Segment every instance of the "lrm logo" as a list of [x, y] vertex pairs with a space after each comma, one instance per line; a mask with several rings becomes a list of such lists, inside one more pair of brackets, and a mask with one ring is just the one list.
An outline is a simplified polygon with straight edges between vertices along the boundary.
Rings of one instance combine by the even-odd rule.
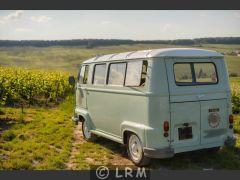
[[106, 166], [100, 165], [102, 166], [91, 166], [90, 175], [90, 179], [93, 180], [106, 180], [115, 179], [120, 180], [125, 179], [123, 180], [129, 179], [148, 180], [150, 180], [150, 171], [143, 167], [142, 168], [133, 166]]

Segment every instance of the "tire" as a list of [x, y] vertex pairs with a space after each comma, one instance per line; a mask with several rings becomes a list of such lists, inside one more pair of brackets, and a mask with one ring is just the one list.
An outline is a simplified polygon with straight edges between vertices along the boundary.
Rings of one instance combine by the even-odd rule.
[[82, 130], [83, 138], [87, 141], [91, 142], [95, 140], [96, 140], [96, 136], [90, 132], [88, 127], [86, 121], [83, 121], [82, 124]]
[[129, 135], [127, 139], [127, 150], [128, 156], [135, 165], [140, 167], [149, 165], [151, 159], [145, 156], [144, 155], [143, 149], [141, 141], [137, 135], [132, 133], [132, 134]]

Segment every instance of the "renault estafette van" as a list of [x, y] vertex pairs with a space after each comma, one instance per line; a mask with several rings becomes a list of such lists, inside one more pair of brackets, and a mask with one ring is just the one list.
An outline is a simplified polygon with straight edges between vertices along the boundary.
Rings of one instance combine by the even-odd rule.
[[129, 157], [136, 165], [141, 166], [149, 164], [151, 158], [167, 158], [172, 157], [177, 153], [205, 149], [217, 149], [224, 145], [233, 146], [236, 140], [233, 134], [233, 117], [231, 114], [231, 99], [229, 82], [227, 69], [222, 54], [212, 51], [199, 49], [185, 48], [173, 48], [169, 49], [158, 49], [97, 56], [82, 63], [78, 77], [76, 89], [76, 103], [73, 120], [82, 122], [82, 130], [84, 138], [88, 141], [94, 140], [98, 135], [120, 143], [126, 145]]

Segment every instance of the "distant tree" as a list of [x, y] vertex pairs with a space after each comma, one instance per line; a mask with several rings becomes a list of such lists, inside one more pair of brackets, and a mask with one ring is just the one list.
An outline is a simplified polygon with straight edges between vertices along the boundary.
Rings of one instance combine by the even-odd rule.
[[102, 46], [121, 45], [142, 44], [164, 44], [185, 45], [192, 45], [201, 46], [201, 44], [240, 44], [240, 37], [215, 37], [213, 38], [204, 38], [188, 39], [166, 40], [140, 40], [118, 39], [85, 39], [63, 40], [46, 40], [48, 41], [42, 40], [19, 40], [21, 41], [13, 40], [0, 40], [0, 47], [26, 46], [44, 47], [53, 46], [84, 46], [88, 48], [92, 48], [98, 46]]
[[91, 49], [94, 47], [93, 43], [89, 41], [88, 42], [88, 43], [86, 47], [86, 48]]

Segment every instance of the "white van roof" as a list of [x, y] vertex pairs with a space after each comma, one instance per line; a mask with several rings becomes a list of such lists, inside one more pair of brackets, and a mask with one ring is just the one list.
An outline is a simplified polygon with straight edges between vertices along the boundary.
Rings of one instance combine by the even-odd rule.
[[207, 50], [192, 48], [165, 48], [163, 49], [159, 49], [145, 50], [128, 52], [112, 54], [104, 55], [100, 55], [85, 61], [83, 63], [101, 62], [108, 61], [122, 60], [131, 59], [139, 59], [146, 58], [165, 57], [223, 57], [223, 55], [215, 51]]

